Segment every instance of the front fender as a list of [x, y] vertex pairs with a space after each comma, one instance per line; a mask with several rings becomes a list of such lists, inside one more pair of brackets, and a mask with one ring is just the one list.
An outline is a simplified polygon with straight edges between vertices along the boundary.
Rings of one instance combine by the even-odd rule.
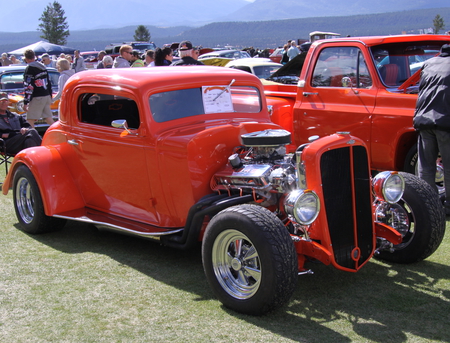
[[38, 185], [41, 195], [44, 207], [45, 214], [48, 216], [84, 207], [84, 202], [82, 197], [71, 176], [71, 174], [66, 164], [62, 158], [58, 150], [53, 146], [39, 146], [30, 148], [23, 150], [16, 155], [12, 163], [10, 170], [5, 179], [2, 189], [3, 194], [7, 196], [9, 189], [13, 188], [13, 182], [15, 173], [18, 167], [22, 165], [26, 165], [32, 173]]

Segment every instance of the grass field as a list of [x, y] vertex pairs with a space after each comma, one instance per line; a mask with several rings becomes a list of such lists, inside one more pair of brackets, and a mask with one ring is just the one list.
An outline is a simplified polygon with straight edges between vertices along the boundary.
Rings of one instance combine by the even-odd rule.
[[153, 242], [106, 232], [99, 232], [94, 227], [80, 223], [70, 222], [61, 232], [31, 236], [20, 231], [14, 212], [11, 193], [7, 196], [0, 195], [0, 342], [314, 342], [450, 342], [450, 235], [448, 229], [444, 241], [435, 254], [425, 261], [410, 265], [397, 265], [373, 260], [358, 273], [347, 273], [319, 264], [310, 265], [316, 274], [300, 276], [296, 291], [288, 304], [280, 310], [262, 317], [240, 315], [224, 308], [215, 298], [205, 280], [199, 251], [183, 252], [163, 247]]

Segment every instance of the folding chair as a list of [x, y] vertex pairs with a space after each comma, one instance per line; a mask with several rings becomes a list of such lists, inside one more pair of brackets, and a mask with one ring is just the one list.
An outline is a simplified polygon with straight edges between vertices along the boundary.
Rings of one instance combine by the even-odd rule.
[[[6, 152], [6, 146], [5, 142], [1, 137], [0, 140], [0, 165], [4, 164], [5, 166], [5, 176], [7, 175], [8, 171], [8, 164], [10, 164], [11, 163], [10, 158], [11, 160], [14, 156]], [[2, 181], [0, 181], [0, 186], [2, 183]]]

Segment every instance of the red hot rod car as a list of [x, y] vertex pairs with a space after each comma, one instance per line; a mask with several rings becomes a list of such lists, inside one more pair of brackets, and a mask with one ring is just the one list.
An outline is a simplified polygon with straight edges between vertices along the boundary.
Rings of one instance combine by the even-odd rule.
[[67, 82], [61, 99], [59, 120], [47, 130], [41, 146], [23, 150], [15, 158], [3, 185], [4, 195], [12, 188], [16, 214], [23, 231], [34, 234], [61, 229], [67, 220], [87, 222], [99, 227], [154, 239], [169, 247], [187, 249], [202, 245], [202, 259], [207, 280], [217, 296], [224, 305], [238, 312], [260, 315], [279, 307], [289, 300], [296, 286], [298, 275], [308, 273], [307, 261], [318, 261], [345, 271], [356, 272], [376, 254], [382, 258], [403, 263], [414, 262], [427, 257], [437, 249], [444, 235], [445, 217], [437, 196], [428, 185], [413, 175], [395, 172], [382, 172], [372, 179], [367, 149], [363, 141], [346, 133], [337, 133], [298, 147], [294, 154], [286, 154], [286, 146], [291, 143], [290, 133], [270, 121], [262, 84], [255, 75], [227, 68], [193, 66], [188, 67], [112, 69], [77, 74]]

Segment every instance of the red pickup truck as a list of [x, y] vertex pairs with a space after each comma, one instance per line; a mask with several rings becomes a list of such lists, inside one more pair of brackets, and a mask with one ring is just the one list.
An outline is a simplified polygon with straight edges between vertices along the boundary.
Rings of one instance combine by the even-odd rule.
[[[450, 37], [445, 35], [402, 35], [398, 36], [349, 37], [315, 41], [307, 53], [299, 56], [273, 75], [265, 85], [265, 92], [269, 106], [272, 106], [272, 120], [293, 133], [293, 147], [306, 142], [311, 135], [322, 137], [340, 131], [345, 131], [360, 138], [367, 144], [370, 153], [371, 165], [374, 171], [389, 170], [415, 172], [417, 157], [417, 134], [412, 125], [412, 121], [418, 90], [417, 82], [420, 76], [420, 68], [425, 60], [434, 56], [438, 53], [442, 45], [450, 42]], [[442, 192], [443, 183], [442, 166], [438, 160], [437, 184]]]

